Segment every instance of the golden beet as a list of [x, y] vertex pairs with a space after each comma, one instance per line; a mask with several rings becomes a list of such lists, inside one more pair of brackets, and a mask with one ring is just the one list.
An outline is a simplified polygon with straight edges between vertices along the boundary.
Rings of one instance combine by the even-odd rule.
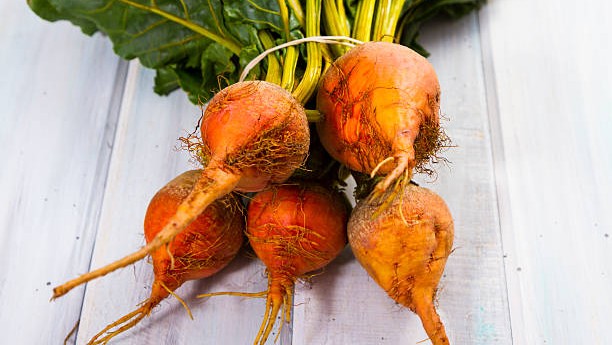
[[307, 273], [324, 267], [340, 253], [347, 243], [346, 226], [348, 219], [349, 204], [340, 192], [313, 183], [277, 186], [259, 193], [254, 197], [248, 207], [247, 224], [247, 236], [254, 251], [266, 266], [269, 280], [264, 320], [254, 344], [265, 344], [281, 307], [285, 307], [285, 318], [288, 318], [288, 305], [291, 301], [292, 290], [296, 280]]
[[303, 162], [308, 152], [310, 135], [305, 111], [301, 104], [287, 91], [279, 86], [263, 81], [247, 81], [233, 84], [223, 89], [211, 99], [202, 119], [201, 126], [202, 138], [201, 151], [204, 168], [189, 194], [184, 199], [160, 231], [142, 248], [112, 263], [82, 275], [54, 288], [54, 298], [60, 297], [75, 287], [133, 263], [151, 254], [168, 243], [179, 234], [211, 204], [216, 200], [233, 191], [253, 192], [262, 190], [271, 184], [285, 181]]
[[423, 57], [409, 48], [398, 44], [383, 42], [368, 42], [354, 48], [336, 60], [322, 78], [317, 96], [317, 107], [324, 119], [316, 124], [322, 144], [331, 156], [353, 170], [368, 174], [375, 172], [386, 177], [377, 187], [377, 193], [381, 193], [400, 177], [409, 180], [413, 167], [418, 169], [432, 157], [439, 148], [442, 140], [439, 135], [440, 86], [433, 66]]
[[[209, 277], [222, 269], [236, 256], [244, 241], [245, 223], [239, 201], [232, 193], [211, 204], [192, 222], [166, 246], [159, 248], [151, 254], [153, 269], [155, 277], [149, 298], [142, 303], [140, 307], [110, 324], [92, 338], [88, 344], [105, 344], [112, 338], [133, 327], [145, 317], [149, 315], [154, 307], [171, 294], [186, 281]], [[181, 174], [161, 188], [150, 201], [144, 220], [145, 241], [150, 242], [172, 216], [180, 204], [189, 194], [201, 174], [201, 170], [192, 170]]]
[[420, 317], [426, 332], [435, 345], [449, 344], [444, 327], [434, 307], [434, 300], [438, 284], [443, 272], [447, 258], [451, 252], [453, 240], [453, 221], [449, 210], [442, 198], [430, 190], [409, 183], [400, 194], [395, 196], [391, 204], [381, 210], [381, 205], [371, 198], [359, 202], [353, 211], [348, 224], [348, 236], [350, 245], [356, 258], [374, 280], [397, 302], [415, 312]]

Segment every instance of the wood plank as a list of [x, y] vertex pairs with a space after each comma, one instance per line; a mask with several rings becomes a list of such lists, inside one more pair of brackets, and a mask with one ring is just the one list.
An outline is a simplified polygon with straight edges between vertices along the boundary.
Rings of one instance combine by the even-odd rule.
[[[442, 89], [442, 113], [450, 120], [443, 123], [457, 147], [448, 150], [445, 155], [452, 163], [448, 166], [438, 166], [438, 176], [436, 180], [421, 176], [417, 180], [424, 186], [433, 189], [444, 197], [454, 215], [456, 229], [454, 251], [449, 259], [438, 295], [439, 310], [452, 344], [512, 344], [497, 206], [486, 98], [477, 19], [476, 14], [456, 22], [439, 21], [426, 26], [421, 41], [431, 53], [431, 60], [438, 73]], [[347, 249], [323, 274], [312, 279], [312, 285], [297, 287], [293, 344], [406, 344], [417, 343], [427, 338], [417, 317], [394, 303], [364, 272]]]
[[84, 289], [79, 289], [64, 298], [53, 303], [49, 302], [52, 286], [69, 277], [88, 269], [108, 163], [115, 122], [116, 91], [124, 76], [124, 67], [114, 54], [106, 39], [99, 36], [89, 38], [68, 23], [51, 24], [35, 16], [25, 2], [3, 1], [0, 6], [3, 17], [0, 27], [0, 64], [3, 68], [0, 86], [0, 156], [4, 163], [0, 171], [0, 261], [3, 267], [0, 277], [0, 322], [3, 342], [14, 344], [34, 344], [61, 343], [79, 317]]
[[[142, 223], [147, 204], [155, 192], [168, 181], [183, 171], [194, 168], [185, 152], [177, 151], [179, 137], [185, 135], [194, 129], [201, 113], [198, 107], [188, 102], [184, 92], [178, 91], [165, 98], [155, 95], [152, 90], [154, 71], [143, 68], [136, 62], [131, 64], [122, 106], [117, 136], [115, 143], [96, 244], [91, 267], [98, 267], [111, 262], [137, 249], [144, 244]], [[133, 329], [116, 338], [116, 343], [149, 344], [187, 344], [201, 338], [203, 343], [246, 344], [252, 342], [259, 327], [264, 310], [263, 300], [234, 297], [218, 297], [201, 300], [194, 298], [199, 293], [222, 291], [260, 291], [266, 288], [264, 268], [254, 260], [242, 256], [218, 275], [198, 282], [188, 282], [175, 292], [191, 307], [195, 320], [191, 320], [176, 298], [169, 298], [153, 311], [152, 315]], [[84, 343], [108, 324], [136, 308], [137, 304], [148, 298], [152, 282], [152, 267], [148, 262], [142, 261], [136, 264], [89, 283], [87, 289], [77, 343]]]
[[505, 253], [513, 335], [518, 344], [611, 344], [612, 336], [605, 327], [612, 319], [612, 301], [609, 297], [609, 290], [612, 285], [612, 256], [610, 234], [612, 227], [612, 216], [609, 210], [609, 197], [611, 193], [612, 149], [612, 70], [608, 62], [612, 60], [612, 25], [608, 17], [612, 10], [610, 1], [592, 1], [580, 2], [543, 0], [537, 2], [515, 1], [493, 1], [484, 9], [482, 18], [483, 44], [486, 53], [487, 90], [497, 97], [492, 117], [495, 165], [499, 167], [496, 176], [500, 198], [500, 215]]
[[[612, 216], [607, 210], [607, 196], [612, 193], [612, 120], [611, 24], [604, 14], [612, 13], [611, 2], [593, 1], [577, 3], [545, 1], [535, 3], [522, 1], [490, 1], [481, 14], [482, 46], [475, 16], [456, 23], [435, 22], [423, 37], [444, 88], [443, 110], [450, 119], [446, 128], [458, 146], [448, 152], [451, 168], [441, 168], [437, 182], [428, 185], [446, 198], [457, 220], [456, 250], [449, 261], [439, 297], [440, 310], [454, 344], [612, 343], [603, 326], [612, 318], [612, 301], [605, 295], [612, 282], [610, 240]], [[104, 37], [87, 38], [67, 23], [48, 24], [31, 14], [24, 3], [3, 2], [0, 11], [7, 14], [0, 25], [0, 64], [5, 67], [0, 88], [0, 155], [9, 166], [0, 169], [0, 216], [3, 272], [0, 276], [0, 322], [7, 342], [18, 344], [60, 343], [79, 315], [83, 288], [49, 304], [51, 286], [88, 270], [95, 231], [100, 227], [93, 266], [109, 262], [143, 244], [141, 220], [149, 198], [165, 181], [189, 166], [186, 157], [172, 150], [183, 130], [192, 128], [199, 113], [180, 93], [167, 98], [156, 97], [151, 90], [152, 73], [132, 65], [118, 136], [113, 143], [124, 70]], [[359, 267], [348, 249], [324, 274], [297, 288], [294, 334], [287, 332], [281, 344], [380, 344], [413, 343], [426, 338], [417, 317], [393, 304]], [[263, 315], [263, 301], [224, 297], [200, 301], [193, 298], [196, 293], [225, 290], [262, 290], [265, 284], [262, 265], [242, 257], [216, 278], [187, 285], [178, 291], [192, 306], [197, 320], [189, 320], [176, 300], [169, 299], [138, 327], [117, 343], [182, 344], [201, 338], [203, 343], [250, 343]], [[78, 341], [82, 343], [107, 323], [134, 308], [148, 293], [151, 266], [144, 262], [89, 284]], [[111, 147], [115, 148], [107, 191], [103, 192]], [[106, 201], [99, 224], [102, 196]], [[509, 298], [503, 282], [507, 277]]]

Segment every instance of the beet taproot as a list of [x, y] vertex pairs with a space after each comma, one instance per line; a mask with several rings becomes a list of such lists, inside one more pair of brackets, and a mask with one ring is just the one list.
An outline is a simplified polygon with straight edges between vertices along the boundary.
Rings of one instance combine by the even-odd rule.
[[281, 307], [285, 310], [285, 321], [288, 320], [289, 306], [296, 280], [305, 274], [322, 268], [331, 262], [340, 253], [347, 243], [346, 226], [348, 219], [350, 206], [342, 193], [317, 184], [307, 183], [305, 184], [276, 186], [256, 194], [248, 206], [247, 221], [247, 235], [250, 244], [257, 256], [267, 266], [268, 286], [264, 319], [256, 338], [254, 344], [264, 344], [269, 336]]
[[[154, 278], [149, 298], [140, 304], [140, 307], [110, 324], [92, 338], [88, 344], [104, 344], [114, 337], [130, 329], [151, 313], [152, 309], [170, 295], [186, 281], [210, 277], [225, 267], [236, 256], [244, 241], [245, 224], [242, 207], [237, 197], [231, 193], [210, 205], [192, 222], [166, 246], [159, 248], [151, 254]], [[169, 182], [152, 197], [146, 212], [144, 222], [145, 241], [150, 242], [163, 228], [180, 204], [189, 194], [201, 174], [200, 170], [192, 170], [183, 173]]]
[[437, 288], [448, 257], [452, 250], [454, 231], [452, 216], [444, 200], [431, 190], [409, 183], [400, 193], [394, 197], [390, 205], [381, 211], [381, 202], [368, 198], [361, 200], [356, 206], [351, 215], [348, 226], [348, 239], [354, 255], [367, 272], [387, 293], [396, 302], [408, 308], [419, 316], [426, 332], [434, 345], [449, 344], [444, 327], [434, 305]]
[[202, 140], [202, 153], [205, 166], [193, 188], [164, 226], [151, 241], [137, 251], [108, 265], [82, 275], [55, 288], [53, 298], [64, 295], [74, 287], [133, 263], [152, 253], [169, 242], [182, 231], [209, 205], [217, 199], [233, 191], [247, 191], [251, 192], [261, 190], [272, 184], [285, 181], [303, 162], [308, 152], [310, 136], [306, 114], [304, 108], [290, 93], [279, 86], [265, 81], [245, 81], [228, 86], [213, 97], [206, 108], [201, 124]]

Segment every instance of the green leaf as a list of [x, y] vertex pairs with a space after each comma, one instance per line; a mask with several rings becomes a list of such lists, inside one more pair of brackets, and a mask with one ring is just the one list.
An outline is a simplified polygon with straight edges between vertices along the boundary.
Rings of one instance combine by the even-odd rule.
[[[224, 11], [227, 22], [233, 24], [229, 26], [231, 31], [237, 37], [243, 32], [233, 32], [237, 25], [246, 25], [254, 27], [258, 30], [268, 29], [281, 35], [284, 31], [283, 24], [279, 9], [278, 0], [228, 0], [224, 2]], [[294, 15], [290, 16], [289, 31], [301, 28]]]
[[197, 69], [183, 68], [175, 68], [174, 71], [178, 79], [178, 83], [183, 90], [186, 91], [189, 98], [192, 103], [197, 104], [203, 103], [218, 89], [214, 83], [215, 79], [209, 78], [204, 79]]
[[[216, 43], [211, 43], [204, 51], [201, 58], [202, 74], [203, 77], [211, 73], [215, 75], [230, 74], [237, 70], [231, 60], [233, 54], [230, 50]], [[241, 52], [244, 51], [244, 47]]]
[[[39, 16], [49, 21], [68, 20], [89, 34], [99, 31], [107, 35], [112, 42], [114, 51], [120, 56], [126, 59], [138, 58], [143, 66], [156, 69], [155, 92], [164, 95], [179, 86], [187, 92], [192, 101], [209, 98], [220, 85], [220, 80], [225, 80], [224, 84], [235, 82], [244, 66], [263, 50], [256, 31], [263, 28], [272, 30], [279, 36], [282, 29], [282, 21], [278, 13], [278, 2], [274, 0], [250, 0], [246, 1], [230, 0], [89, 0], [29, 0], [28, 4]], [[251, 72], [256, 78], [260, 76], [261, 68], [256, 68]], [[292, 29], [300, 30], [297, 21], [292, 17]]]
[[167, 95], [180, 87], [179, 80], [177, 75], [175, 71], [170, 67], [164, 67], [156, 70], [156, 74], [154, 82], [154, 90], [157, 94], [162, 95]]
[[[244, 47], [239, 57], [240, 65], [245, 66], [256, 57], [260, 54], [261, 51], [262, 50], [255, 45], [250, 45], [252, 46]], [[261, 68], [259, 65], [254, 67], [249, 74], [246, 79], [251, 79], [257, 76], [261, 75]]]
[[73, 24], [79, 26], [83, 32], [87, 35], [92, 35], [98, 30], [96, 24], [89, 20], [81, 18], [71, 18], [71, 16], [66, 14], [62, 12], [53, 5], [47, 0], [28, 0], [27, 2], [31, 9], [39, 16], [44, 19], [52, 22], [60, 20], [71, 20]]
[[[237, 81], [244, 67], [255, 57], [264, 50], [258, 35], [259, 30], [266, 30], [277, 43], [283, 43], [286, 31], [280, 13], [278, 0], [28, 0], [28, 4], [37, 15], [49, 21], [68, 20], [79, 27], [85, 33], [90, 35], [98, 31], [109, 37], [117, 54], [126, 59], [139, 59], [143, 66], [157, 70], [154, 91], [165, 96], [180, 86], [194, 103], [206, 100], [222, 87]], [[408, 0], [403, 12], [404, 28], [402, 42], [425, 54], [416, 41], [422, 23], [433, 16], [442, 13], [454, 17], [460, 16], [482, 5], [485, 0]], [[292, 39], [303, 37], [304, 33], [294, 14], [290, 10], [288, 28]], [[266, 60], [251, 70], [249, 78], [263, 78], [265, 74]], [[358, 0], [345, 0], [349, 20], [353, 20]], [[305, 46], [299, 46], [300, 56], [295, 76], [303, 75]], [[281, 62], [284, 53], [279, 52]]]

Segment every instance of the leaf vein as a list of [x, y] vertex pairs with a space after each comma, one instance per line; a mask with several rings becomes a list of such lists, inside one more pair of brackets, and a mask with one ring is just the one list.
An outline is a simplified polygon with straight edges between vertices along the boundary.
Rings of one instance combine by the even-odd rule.
[[280, 14], [278, 11], [274, 11], [263, 7], [257, 4], [251, 0], [248, 0], [249, 5], [250, 4], [256, 9], [263, 12], [272, 14], [280, 16]]
[[213, 6], [210, 0], [207, 0], [210, 11], [211, 14], [217, 28], [217, 30], [221, 36], [225, 37], [224, 31], [221, 26], [220, 22], [217, 17]]
[[168, 43], [154, 48], [142, 50], [135, 52], [136, 54], [141, 55], [158, 52], [162, 50], [163, 50], [177, 46], [181, 46], [198, 39], [202, 37], [197, 35], [193, 35], [184, 38], [178, 41], [168, 42]]

